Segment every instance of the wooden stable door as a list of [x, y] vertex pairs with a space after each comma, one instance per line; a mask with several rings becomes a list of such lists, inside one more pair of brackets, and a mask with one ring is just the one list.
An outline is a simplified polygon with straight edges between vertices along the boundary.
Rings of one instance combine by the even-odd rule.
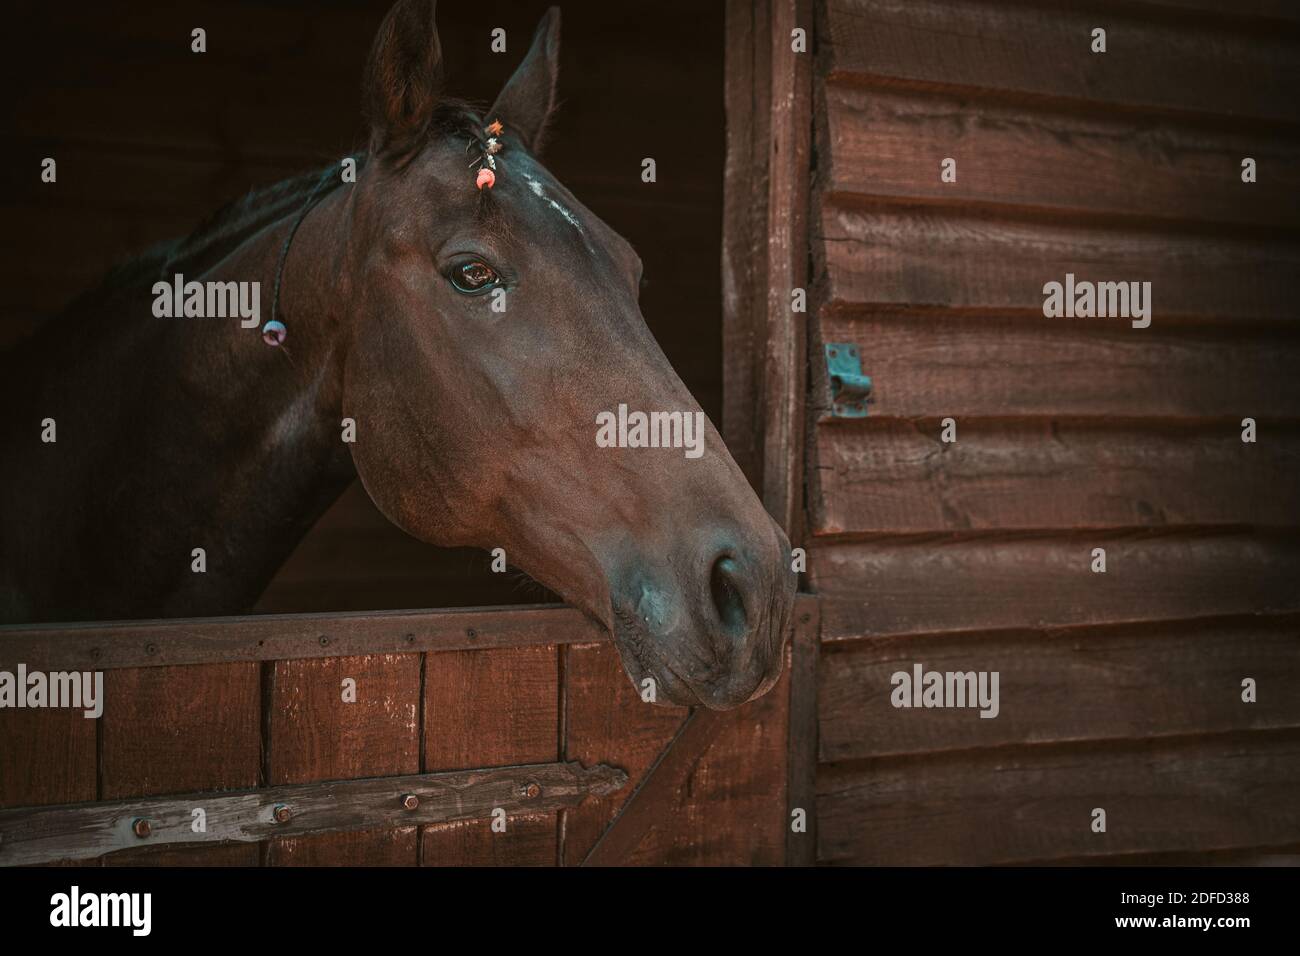
[[[68, 709], [11, 710], [0, 728], [0, 865], [101, 858], [104, 863], [474, 865], [480, 864], [781, 863], [786, 856], [785, 787], [788, 679], [760, 700], [730, 712], [691, 711], [645, 703], [627, 680], [612, 643], [580, 614], [565, 607], [330, 615], [293, 615], [0, 630], [0, 670], [104, 671], [103, 720]], [[798, 607], [801, 632], [815, 627], [815, 607], [805, 600]]]

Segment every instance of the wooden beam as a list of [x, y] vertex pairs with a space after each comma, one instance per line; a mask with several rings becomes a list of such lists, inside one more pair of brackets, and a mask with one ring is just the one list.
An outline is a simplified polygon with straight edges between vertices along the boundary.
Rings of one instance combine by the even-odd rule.
[[[631, 856], [649, 831], [657, 825], [664, 825], [675, 804], [671, 795], [685, 784], [717, 737], [738, 720], [745, 720], [746, 708], [718, 712], [696, 707], [688, 715], [645, 774], [634, 792], [585, 858], [582, 865], [608, 866], [621, 864]], [[797, 732], [802, 755], [797, 791], [811, 817], [814, 794], [816, 707], [815, 696], [810, 701], [806, 673], [801, 676], [800, 700], [802, 727], [797, 731], [791, 722], [788, 739], [794, 744]], [[815, 695], [815, 666], [817, 651], [818, 598], [802, 593], [796, 599], [792, 645], [800, 644], [800, 652], [795, 658], [804, 668], [811, 653], [814, 668], [811, 692]]]
[[[1235, 29], [1177, 29], [1119, 5], [1098, 21], [1097, 4], [1056, 4], [1049, 10], [1038, 4], [960, 2], [952, 0], [826, 0], [828, 77], [862, 85], [940, 88], [967, 96], [993, 96], [1077, 108], [1214, 117], [1216, 122], [1294, 127], [1300, 120], [1300, 104], [1292, 93], [1300, 74], [1293, 31], [1282, 29], [1259, 34]], [[1109, 48], [1105, 56], [1091, 53], [1091, 29], [1103, 25], [1107, 28]]]
[[768, 140], [771, 73], [767, 2], [728, 0], [726, 7], [724, 94], [726, 115], [726, 147], [721, 268], [723, 291], [723, 408], [722, 433], [728, 449], [756, 491], [763, 487], [763, 380], [766, 339]]
[[[1300, 837], [1300, 738], [1292, 731], [1211, 735], [1170, 740], [1034, 746], [871, 761], [822, 768], [819, 781], [819, 858], [823, 863], [880, 866], [986, 865], [1104, 858], [1124, 854], [1151, 854], [1294, 845]], [[1108, 831], [1095, 833], [1090, 825], [1094, 807], [1106, 810]]]
[[809, 490], [810, 529], [813, 535], [907, 533], [995, 529], [1088, 528], [1242, 525], [1293, 527], [1299, 522], [1295, 502], [1300, 499], [1300, 427], [1267, 423], [1268, 442], [1243, 443], [1238, 418], [1225, 423], [961, 418], [959, 443], [942, 443], [940, 423], [881, 418], [819, 424], [811, 436], [819, 463], [817, 487]]
[[582, 866], [616, 866], [628, 858], [648, 832], [666, 813], [672, 804], [670, 794], [684, 783], [702, 755], [714, 740], [726, 722], [735, 719], [736, 711], [715, 711], [697, 708], [690, 713], [643, 778], [635, 791], [583, 861]]
[[[460, 820], [488, 820], [495, 808], [504, 809], [508, 817], [524, 813], [542, 813], [579, 805], [588, 795], [606, 795], [627, 784], [624, 771], [602, 764], [585, 768], [578, 762], [554, 763], [294, 785], [238, 792], [208, 792], [176, 797], [22, 808], [0, 811], [0, 865], [28, 865], [62, 859], [89, 859], [123, 848], [177, 844], [252, 842], [276, 837], [434, 824]], [[206, 832], [193, 832], [194, 810], [201, 808], [205, 813]]]
[[[1300, 595], [1295, 586], [1300, 565], [1300, 540], [1294, 535], [1151, 530], [1026, 533], [947, 533], [824, 544], [810, 551], [810, 570], [822, 598], [823, 643], [932, 632], [1015, 630], [1146, 622], [1219, 616], [1300, 612]], [[1095, 547], [1106, 550], [1107, 572], [1092, 573]], [[863, 581], [872, 582], [864, 598]]]
[[[864, 641], [844, 650], [826, 653], [820, 672], [818, 757], [827, 764], [995, 747], [1015, 747], [1101, 740], [1128, 741], [1252, 731], [1300, 730], [1300, 616], [1250, 617], [1220, 618], [1043, 631], [914, 635], [901, 640]], [[898, 709], [891, 704], [894, 673], [911, 674], [916, 663], [929, 672], [964, 674], [977, 671], [998, 672], [1001, 709], [996, 719], [981, 719], [977, 702], [967, 699], [968, 707]], [[1272, 690], [1246, 705], [1240, 698], [1241, 680], [1249, 675]]]
[[[811, 69], [813, 24], [811, 0], [774, 0], [771, 11], [771, 115], [767, 225], [767, 341], [763, 391], [765, 423], [763, 481], [763, 503], [795, 543], [801, 536], [803, 492], [803, 419], [807, 330], [806, 313], [792, 310], [792, 290], [808, 286], [809, 242], [808, 219], [812, 117]], [[792, 50], [792, 30], [805, 29], [808, 45], [804, 53]]]
[[245, 661], [262, 661], [601, 642], [610, 640], [609, 635], [591, 619], [569, 607], [540, 605], [441, 610], [413, 610], [322, 614], [238, 616], [186, 619], [0, 627], [0, 668], [25, 663], [31, 670], [89, 670]]
[[[786, 838], [786, 861], [788, 865], [813, 866], [816, 861], [816, 772], [818, 756], [818, 670], [820, 650], [820, 606], [816, 596], [800, 594], [796, 600], [794, 633], [788, 649], [790, 672], [788, 738]], [[806, 831], [801, 833], [792, 831], [792, 813], [796, 808], [805, 811]]]

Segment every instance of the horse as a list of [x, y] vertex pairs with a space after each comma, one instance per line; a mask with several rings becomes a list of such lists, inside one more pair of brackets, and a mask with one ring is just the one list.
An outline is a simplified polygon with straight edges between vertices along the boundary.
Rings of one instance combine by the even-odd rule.
[[[11, 622], [224, 615], [249, 609], [302, 536], [355, 479], [386, 518], [412, 536], [440, 546], [503, 549], [512, 564], [609, 632], [637, 689], [654, 680], [656, 703], [731, 708], [765, 693], [779, 676], [795, 588], [790, 546], [659, 347], [638, 309], [641, 262], [633, 248], [554, 178], [538, 158], [556, 100], [559, 9], [544, 14], [525, 57], [485, 114], [442, 94], [442, 52], [430, 0], [399, 0], [388, 12], [373, 42], [362, 82], [368, 142], [358, 156], [249, 195], [220, 212], [183, 240], [159, 246], [123, 266], [5, 356], [0, 490], [6, 509], [0, 541], [0, 619]], [[179, 275], [206, 288], [254, 288], [264, 323], [188, 318], [158, 307]], [[666, 440], [639, 440], [597, 441], [598, 423], [622, 407], [651, 413]], [[682, 452], [665, 424], [699, 421], [699, 454]]]

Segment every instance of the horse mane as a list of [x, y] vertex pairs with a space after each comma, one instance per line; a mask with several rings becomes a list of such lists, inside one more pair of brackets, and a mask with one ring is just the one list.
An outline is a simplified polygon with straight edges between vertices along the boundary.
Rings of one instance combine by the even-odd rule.
[[[262, 229], [296, 212], [318, 189], [328, 173], [339, 168], [336, 162], [248, 192], [209, 215], [187, 236], [158, 243], [132, 258], [110, 268], [99, 286], [76, 300], [70, 310], [88, 298], [97, 301], [123, 290], [169, 278], [175, 273], [197, 274], [224, 258]], [[434, 137], [443, 136], [473, 140], [481, 145], [484, 141], [483, 122], [472, 103], [451, 99], [442, 102], [432, 116], [421, 137], [421, 147]], [[363, 151], [352, 155], [359, 173], [372, 158], [369, 152]], [[330, 176], [330, 181], [318, 195], [324, 196], [342, 186], [341, 178]]]

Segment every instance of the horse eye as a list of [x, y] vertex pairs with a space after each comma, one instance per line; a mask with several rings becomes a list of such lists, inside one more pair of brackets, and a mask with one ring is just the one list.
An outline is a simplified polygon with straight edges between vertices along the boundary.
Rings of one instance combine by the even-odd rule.
[[456, 290], [467, 295], [480, 294], [496, 286], [500, 281], [500, 275], [489, 266], [480, 261], [472, 261], [453, 266], [448, 275], [448, 279]]

